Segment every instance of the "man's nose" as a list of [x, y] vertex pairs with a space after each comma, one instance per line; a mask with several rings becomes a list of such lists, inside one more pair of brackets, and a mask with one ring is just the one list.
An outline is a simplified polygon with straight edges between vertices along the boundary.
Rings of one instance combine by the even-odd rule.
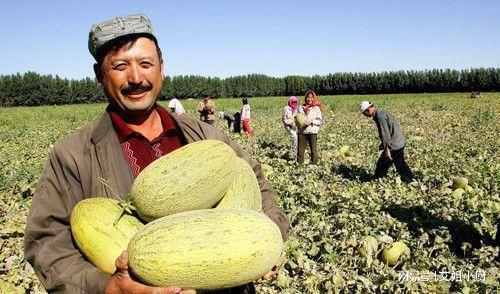
[[130, 70], [128, 79], [128, 83], [131, 84], [141, 84], [143, 81], [143, 76], [141, 72], [140, 67], [137, 65], [132, 65], [131, 67], [130, 65]]

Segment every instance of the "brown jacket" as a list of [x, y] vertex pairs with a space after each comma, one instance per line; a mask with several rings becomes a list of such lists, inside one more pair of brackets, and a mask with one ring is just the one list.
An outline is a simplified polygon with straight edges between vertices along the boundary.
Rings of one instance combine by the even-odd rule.
[[216, 108], [215, 103], [212, 99], [208, 99], [206, 102], [203, 99], [198, 103], [197, 110], [200, 114], [200, 120], [203, 121], [212, 121], [216, 119], [215, 114]]
[[[127, 195], [133, 183], [133, 178], [129, 170], [128, 164], [122, 153], [117, 137], [108, 114], [105, 112], [93, 122], [58, 142], [50, 153], [49, 158], [35, 192], [28, 217], [25, 238], [25, 258], [32, 266], [46, 289], [50, 292], [81, 293], [103, 293], [111, 275], [103, 272], [85, 259], [72, 240], [69, 224], [70, 214], [76, 203], [85, 198], [98, 197], [115, 198], [99, 180], [100, 176], [108, 180], [112, 188], [120, 195]], [[244, 159], [252, 166], [258, 178], [262, 194], [263, 210], [280, 228], [284, 240], [288, 238], [290, 227], [289, 221], [277, 206], [274, 191], [265, 179], [260, 166], [248, 153], [212, 126], [188, 117], [172, 115], [182, 131], [187, 143], [207, 139], [217, 139], [227, 143]]]

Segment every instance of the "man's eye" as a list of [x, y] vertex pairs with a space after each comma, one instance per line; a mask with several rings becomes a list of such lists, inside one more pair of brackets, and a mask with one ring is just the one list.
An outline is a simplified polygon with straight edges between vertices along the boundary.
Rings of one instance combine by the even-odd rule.
[[118, 64], [113, 67], [115, 70], [125, 70], [127, 68], [127, 64], [123, 63], [119, 64]]
[[144, 61], [140, 63], [141, 66], [145, 68], [148, 68], [154, 65], [150, 62]]

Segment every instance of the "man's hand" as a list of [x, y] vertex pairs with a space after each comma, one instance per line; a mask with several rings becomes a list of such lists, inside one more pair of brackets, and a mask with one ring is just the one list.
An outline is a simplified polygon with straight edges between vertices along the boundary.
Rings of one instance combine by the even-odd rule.
[[279, 271], [283, 266], [286, 260], [287, 259], [283, 259], [279, 265], [275, 266], [271, 269], [271, 271], [266, 274], [261, 278], [256, 281], [257, 283], [261, 283], [266, 280], [271, 280], [275, 278], [278, 275]]
[[117, 269], [111, 278], [107, 286], [105, 294], [126, 293], [153, 294], [194, 294], [197, 292], [194, 290], [183, 290], [179, 287], [174, 286], [166, 287], [151, 287], [136, 281], [131, 278], [130, 273], [128, 267], [128, 255], [127, 251], [123, 251], [121, 255], [116, 259], [115, 264]]
[[385, 154], [388, 159], [392, 161], [393, 159], [391, 154], [391, 150], [388, 148], [385, 149]]

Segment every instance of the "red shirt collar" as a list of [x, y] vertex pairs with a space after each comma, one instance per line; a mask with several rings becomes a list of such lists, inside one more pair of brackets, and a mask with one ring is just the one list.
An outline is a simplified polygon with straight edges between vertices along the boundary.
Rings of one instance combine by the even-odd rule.
[[[139, 136], [144, 138], [144, 136], [137, 132], [130, 129], [123, 120], [118, 114], [116, 110], [113, 107], [109, 106], [106, 109], [109, 114], [113, 125], [120, 143], [124, 141], [131, 136]], [[165, 136], [166, 134], [176, 130], [176, 127], [174, 121], [168, 112], [163, 108], [157, 104], [156, 104], [154, 109], [158, 112], [161, 120], [163, 130], [159, 137]]]

